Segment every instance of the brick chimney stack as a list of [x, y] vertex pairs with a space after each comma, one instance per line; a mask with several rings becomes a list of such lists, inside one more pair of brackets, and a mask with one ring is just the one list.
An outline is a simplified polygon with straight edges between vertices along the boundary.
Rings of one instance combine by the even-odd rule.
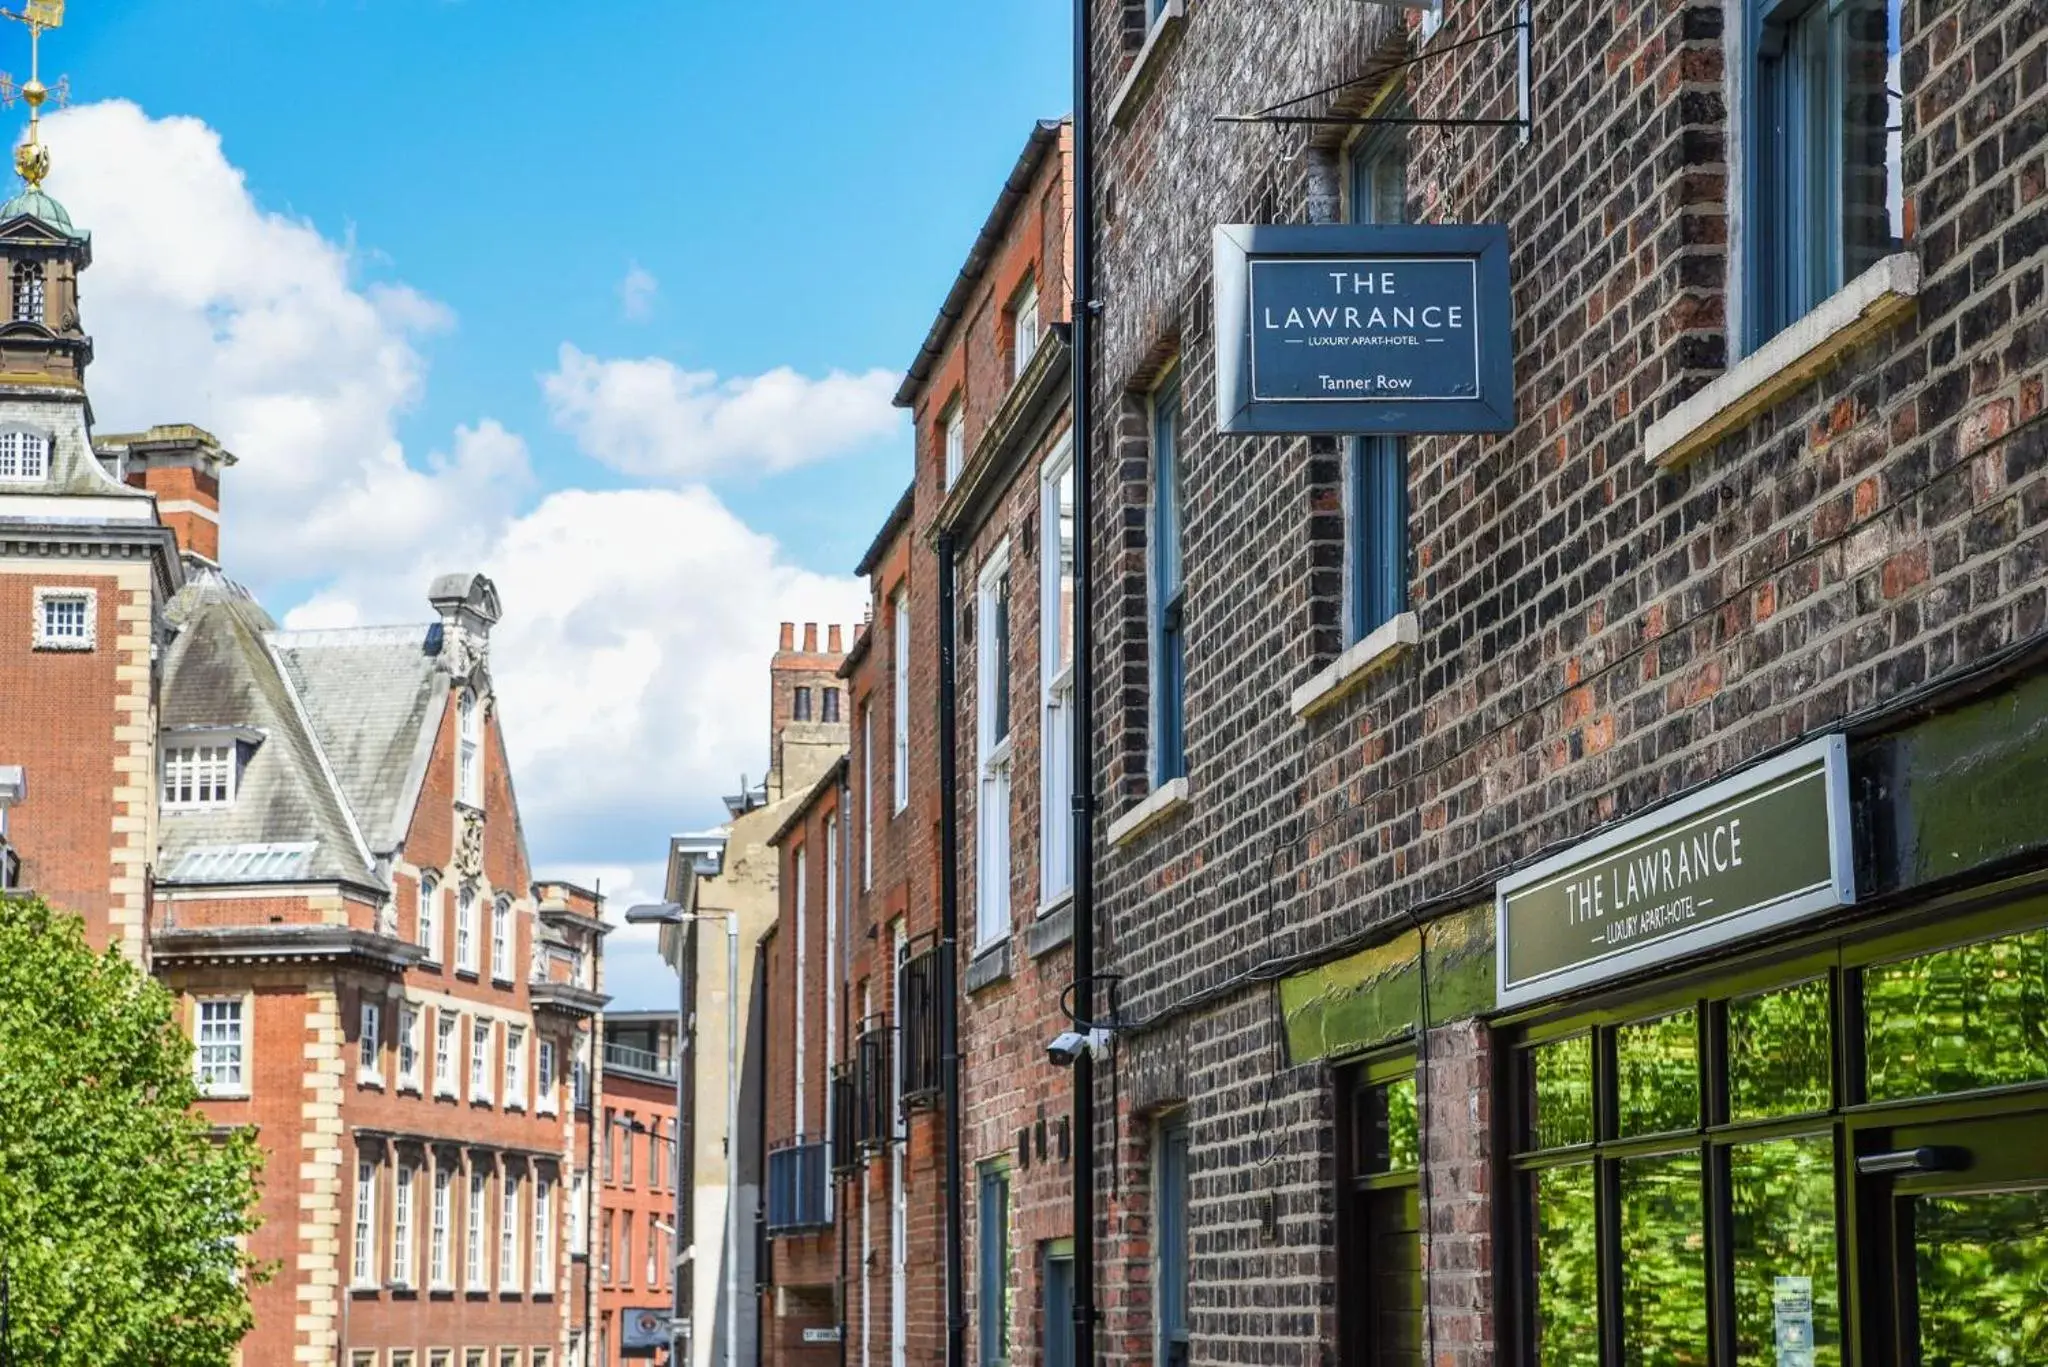
[[147, 490], [155, 496], [159, 520], [174, 532], [181, 555], [219, 564], [220, 555], [220, 474], [237, 460], [212, 434], [190, 423], [153, 426], [145, 432], [107, 435], [94, 440], [95, 454], [126, 484]]
[[827, 627], [825, 650], [819, 650], [819, 623], [803, 622], [800, 648], [795, 623], [780, 624], [779, 647], [771, 663], [771, 795], [806, 788], [844, 751], [850, 740], [843, 680], [837, 674], [844, 657], [842, 629], [836, 623]]

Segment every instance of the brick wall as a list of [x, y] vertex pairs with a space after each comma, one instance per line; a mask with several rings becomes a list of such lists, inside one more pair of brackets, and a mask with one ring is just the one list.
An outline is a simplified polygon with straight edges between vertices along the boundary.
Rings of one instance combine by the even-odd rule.
[[[1334, 132], [1211, 120], [1364, 75], [1404, 18], [1373, 6], [1230, 6], [1191, 0], [1142, 101], [1106, 118], [1134, 44], [1124, 13], [1102, 6], [1097, 19], [1101, 329], [1096, 376], [1097, 729], [1106, 824], [1146, 793], [1145, 533], [1150, 456], [1139, 395], [1174, 358], [1182, 374], [1190, 806], [1186, 814], [1099, 863], [1106, 968], [1124, 973], [1128, 1010], [1153, 1025], [1125, 1053], [1124, 1178], [1138, 1174], [1129, 1070], [1157, 1036], [1183, 1050], [1194, 1139], [1195, 1361], [1311, 1361], [1319, 1350], [1317, 1317], [1253, 1303], [1284, 1255], [1259, 1248], [1239, 1202], [1257, 1167], [1241, 1139], [1269, 1100], [1203, 1057], [1242, 1058], [1270, 1037], [1272, 1004], [1243, 978], [1255, 966], [1367, 942], [1405, 917], [1469, 902], [1508, 868], [1809, 734], [1832, 728], [2039, 635], [2048, 606], [2048, 441], [2040, 419], [2048, 373], [2044, 91], [2048, 38], [2038, 3], [1904, 7], [1905, 198], [1925, 281], [1914, 317], [1874, 338], [1674, 474], [1644, 461], [1645, 429], [1727, 366], [1731, 137], [1726, 118], [1724, 10], [1708, 2], [1540, 11], [1533, 132], [1424, 128], [1411, 132], [1410, 213], [1423, 220], [1505, 222], [1512, 242], [1518, 429], [1507, 436], [1408, 441], [1412, 605], [1422, 624], [1420, 647], [1311, 722], [1292, 716], [1287, 695], [1334, 657], [1336, 578], [1326, 554], [1339, 478], [1334, 442], [1218, 437], [1213, 416], [1209, 233], [1217, 222], [1303, 222], [1327, 212]], [[1513, 109], [1512, 61], [1505, 44], [1476, 46], [1410, 70], [1409, 97], [1417, 114], [1503, 116]], [[1147, 1223], [1115, 1202], [1106, 1341], [1120, 1361], [1150, 1358]], [[1461, 1273], [1436, 1279], [1437, 1328], [1469, 1325], [1471, 1361], [1489, 1360], [1485, 1284]], [[1449, 1274], [1453, 1247], [1485, 1224], [1472, 1204], [1439, 1208], [1432, 1265]], [[1512, 5], [1491, 0], [1447, 7], [1444, 43], [1511, 21]], [[1286, 1075], [1280, 1104], [1312, 1109], [1310, 1082]], [[1327, 1250], [1326, 1222], [1281, 1232]], [[1477, 1160], [1432, 1148], [1448, 1172]]]

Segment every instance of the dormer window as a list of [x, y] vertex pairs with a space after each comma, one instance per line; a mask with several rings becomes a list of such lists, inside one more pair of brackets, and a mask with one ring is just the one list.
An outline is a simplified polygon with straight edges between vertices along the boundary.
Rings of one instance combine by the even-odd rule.
[[22, 261], [15, 265], [12, 276], [13, 292], [12, 318], [17, 321], [43, 322], [45, 317], [45, 284], [44, 271], [40, 262]]
[[459, 705], [458, 773], [457, 799], [473, 807], [482, 806], [481, 762], [481, 716], [476, 697], [465, 691]]
[[40, 481], [47, 478], [48, 468], [49, 442], [42, 434], [16, 429], [0, 432], [0, 481]]
[[236, 776], [236, 745], [230, 742], [223, 744], [181, 745], [165, 749], [163, 768], [163, 804], [168, 807], [223, 807], [233, 804]]

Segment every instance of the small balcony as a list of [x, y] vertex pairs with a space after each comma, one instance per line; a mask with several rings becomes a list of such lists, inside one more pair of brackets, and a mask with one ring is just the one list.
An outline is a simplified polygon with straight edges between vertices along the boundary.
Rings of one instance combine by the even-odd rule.
[[803, 1233], [829, 1227], [833, 1221], [827, 1145], [822, 1142], [805, 1142], [800, 1135], [796, 1141], [768, 1153], [766, 1232], [771, 1237]]
[[604, 1047], [604, 1063], [607, 1070], [619, 1070], [645, 1077], [673, 1081], [675, 1077], [675, 1062], [673, 1057], [628, 1045], [607, 1041]]
[[942, 1089], [940, 1010], [941, 971], [940, 948], [934, 941], [907, 958], [901, 971], [899, 1016], [902, 1032], [901, 1083], [903, 1103], [913, 1108], [936, 1104]]
[[861, 1159], [860, 1145], [856, 1136], [858, 1107], [855, 1062], [850, 1060], [834, 1066], [829, 1081], [830, 1109], [832, 1128], [830, 1152], [832, 1172], [836, 1177], [847, 1177], [859, 1171]]
[[896, 1099], [893, 1089], [894, 1084], [892, 1051], [893, 1035], [884, 1016], [875, 1015], [863, 1022], [855, 1041], [853, 1064], [854, 1105], [852, 1109], [854, 1146], [864, 1152], [883, 1149], [895, 1136]]

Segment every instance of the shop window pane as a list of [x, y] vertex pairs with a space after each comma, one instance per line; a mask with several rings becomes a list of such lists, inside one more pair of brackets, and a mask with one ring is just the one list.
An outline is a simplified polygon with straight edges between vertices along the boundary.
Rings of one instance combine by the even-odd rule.
[[1820, 1111], [1830, 1108], [1832, 1060], [1829, 987], [1826, 979], [1815, 979], [1783, 990], [1735, 999], [1727, 1004], [1730, 1118], [1737, 1121]]
[[1419, 1133], [1415, 1079], [1409, 1076], [1387, 1084], [1359, 1088], [1355, 1095], [1354, 1132], [1358, 1148], [1355, 1155], [1356, 1171], [1363, 1175], [1412, 1170], [1419, 1164]]
[[1863, 976], [1869, 1099], [1881, 1101], [2048, 1079], [2048, 930], [2038, 930], [1866, 969]]
[[1939, 1364], [2033, 1364], [2048, 1361], [2048, 1191], [2032, 1190], [1921, 1198], [1913, 1205], [1921, 1362], [1933, 1367]]
[[1627, 1136], [1696, 1128], [1700, 1118], [1700, 1084], [1696, 1011], [1689, 1009], [1649, 1021], [1623, 1026], [1615, 1030], [1620, 1109], [1620, 1134]]
[[1695, 1152], [1627, 1160], [1620, 1162], [1623, 1361], [1630, 1367], [1707, 1367], [1707, 1303], [1701, 1157]]
[[1593, 1138], [1593, 1063], [1591, 1035], [1583, 1035], [1528, 1049], [1526, 1059], [1530, 1148], [1545, 1149], [1592, 1142]]
[[1546, 1169], [1530, 1174], [1533, 1252], [1536, 1286], [1534, 1335], [1537, 1367], [1599, 1367], [1596, 1186], [1593, 1166], [1584, 1164]]
[[1737, 1360], [1743, 1367], [1782, 1367], [1791, 1362], [1806, 1367], [1839, 1367], [1842, 1352], [1837, 1273], [1835, 1165], [1832, 1138], [1815, 1136], [1741, 1146], [1730, 1151]]

